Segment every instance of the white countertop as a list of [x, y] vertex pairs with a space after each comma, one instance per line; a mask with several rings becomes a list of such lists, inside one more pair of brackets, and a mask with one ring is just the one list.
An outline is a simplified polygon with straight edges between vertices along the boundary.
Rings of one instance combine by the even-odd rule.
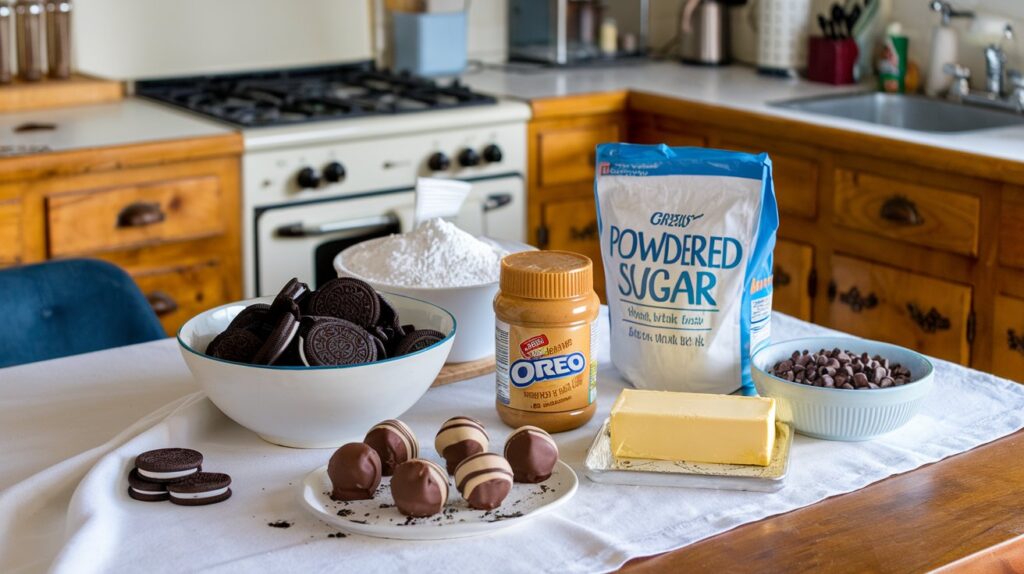
[[[221, 135], [234, 132], [230, 128], [169, 107], [129, 96], [120, 102], [0, 114], [0, 159], [11, 155], [8, 146], [20, 149], [42, 147], [49, 151], [62, 151], [136, 144], [140, 143]], [[36, 130], [17, 133], [15, 129], [26, 124], [55, 124], [54, 130]]]
[[484, 93], [527, 100], [621, 90], [625, 89], [784, 118], [909, 142], [1016, 161], [1024, 161], [1024, 126], [1019, 126], [958, 133], [936, 133], [915, 131], [774, 107], [770, 103], [786, 100], [872, 89], [866, 86], [849, 86], [839, 87], [796, 79], [783, 79], [760, 76], [751, 68], [737, 65], [719, 68], [690, 66], [672, 62], [653, 62], [612, 67], [575, 68], [487, 68], [465, 74], [462, 79], [470, 87]]

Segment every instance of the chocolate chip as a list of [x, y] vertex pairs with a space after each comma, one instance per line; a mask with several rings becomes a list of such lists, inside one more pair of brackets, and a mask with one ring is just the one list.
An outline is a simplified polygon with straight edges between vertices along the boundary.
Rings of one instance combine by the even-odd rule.
[[903, 385], [909, 383], [911, 379], [910, 371], [901, 365], [892, 363], [887, 358], [877, 355], [870, 357], [867, 353], [855, 354], [847, 350], [834, 348], [830, 350], [822, 349], [812, 353], [807, 350], [793, 352], [788, 359], [776, 362], [769, 372], [777, 377], [793, 382], [827, 388], [862, 389], [877, 389]]

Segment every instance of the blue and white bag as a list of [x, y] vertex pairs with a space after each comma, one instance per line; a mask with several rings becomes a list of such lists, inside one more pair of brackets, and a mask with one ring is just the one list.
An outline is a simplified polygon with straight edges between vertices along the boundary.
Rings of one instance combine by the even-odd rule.
[[667, 146], [620, 144], [598, 145], [595, 184], [601, 250], [606, 277], [607, 301], [610, 312], [611, 360], [621, 374], [637, 388], [710, 393], [753, 392], [749, 360], [751, 353], [769, 342], [772, 295], [772, 259], [778, 220], [769, 156], [699, 148], [671, 148]]

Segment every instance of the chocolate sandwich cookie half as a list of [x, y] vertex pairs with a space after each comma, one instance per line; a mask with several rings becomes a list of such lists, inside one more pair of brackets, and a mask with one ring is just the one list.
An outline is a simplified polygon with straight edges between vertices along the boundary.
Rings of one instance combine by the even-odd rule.
[[346, 320], [357, 324], [366, 329], [371, 329], [377, 322], [380, 316], [380, 299], [374, 289], [368, 284], [358, 279], [347, 277], [341, 277], [329, 281], [308, 296], [306, 307], [306, 311], [309, 315], [320, 316], [327, 316]]
[[203, 460], [203, 455], [195, 450], [183, 448], [167, 448], [148, 451], [140, 454], [136, 457], [135, 464], [139, 475], [148, 480], [164, 483], [171, 483], [180, 481], [200, 471]]
[[164, 501], [169, 499], [169, 495], [166, 484], [146, 479], [139, 474], [137, 469], [133, 469], [128, 475], [128, 495], [135, 500], [150, 502]]
[[374, 362], [377, 358], [377, 347], [371, 335], [358, 325], [345, 320], [326, 317], [307, 317], [303, 319], [299, 351], [303, 364], [309, 366], [334, 366], [360, 364]]
[[539, 483], [545, 481], [551, 476], [553, 469], [559, 458], [559, 453], [557, 445], [549, 433], [537, 427], [527, 425], [517, 429], [507, 438], [504, 449], [504, 455], [511, 466], [516, 482], [525, 483]]
[[391, 481], [391, 489], [395, 505], [402, 514], [413, 517], [425, 517], [434, 515], [442, 511], [448, 499], [449, 489], [448, 476], [440, 466], [433, 462], [422, 459], [412, 459], [397, 466]]
[[229, 487], [231, 483], [231, 477], [223, 473], [198, 472], [181, 481], [167, 485], [171, 503], [186, 506], [197, 506], [217, 503], [228, 499], [233, 494]]
[[462, 416], [457, 416], [446, 421], [438, 432], [435, 438], [435, 450], [445, 459], [448, 473], [453, 474], [457, 466], [466, 458], [474, 454], [487, 451], [489, 444], [489, 438], [482, 423], [473, 418]]
[[500, 506], [511, 490], [513, 482], [513, 472], [507, 460], [498, 454], [486, 452], [482, 452], [471, 456], [462, 461], [455, 470], [454, 478], [458, 491], [472, 508], [482, 510], [491, 510]]
[[445, 335], [439, 331], [428, 329], [423, 329], [419, 330], [414, 330], [404, 335], [395, 348], [394, 355], [397, 356], [408, 354], [424, 349], [444, 339]]
[[398, 464], [418, 457], [419, 449], [417, 440], [411, 429], [404, 422], [394, 419], [390, 419], [381, 422], [371, 428], [365, 437], [363, 442], [377, 452], [380, 459], [383, 476], [391, 476]]

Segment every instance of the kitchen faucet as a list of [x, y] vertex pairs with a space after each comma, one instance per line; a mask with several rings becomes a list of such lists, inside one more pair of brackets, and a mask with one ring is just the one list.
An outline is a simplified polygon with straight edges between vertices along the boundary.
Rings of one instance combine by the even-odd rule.
[[[947, 63], [942, 70], [952, 76], [954, 80], [947, 93], [947, 98], [957, 102], [968, 103], [1013, 110], [1019, 113], [1024, 113], [1024, 76], [1019, 70], [1007, 70], [1007, 59], [1001, 42], [988, 45], [984, 50], [986, 69], [985, 90], [981, 92], [972, 91], [969, 86], [970, 71], [967, 67], [954, 63]], [[1003, 31], [1003, 40], [1011, 40], [1015, 39], [1014, 30], [1010, 24], [1006, 24]]]

